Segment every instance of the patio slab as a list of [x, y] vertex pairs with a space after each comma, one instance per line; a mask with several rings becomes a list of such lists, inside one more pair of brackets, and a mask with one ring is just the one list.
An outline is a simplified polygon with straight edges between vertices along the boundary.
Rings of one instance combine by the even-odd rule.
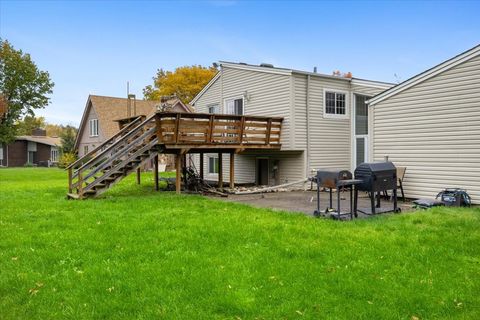
[[[287, 191], [285, 192], [276, 192], [260, 194], [240, 195], [230, 195], [226, 198], [221, 198], [222, 200], [247, 204], [253, 206], [301, 213], [313, 216], [313, 213], [317, 206], [316, 191]], [[365, 192], [359, 193], [358, 205], [358, 209], [366, 208], [370, 209], [370, 200]], [[349, 192], [341, 192], [341, 206], [342, 212], [350, 210], [350, 200]], [[412, 203], [408, 201], [404, 202], [398, 199], [398, 207], [404, 212], [413, 211]], [[321, 192], [321, 210], [325, 209], [329, 201], [329, 194], [326, 192]], [[388, 200], [382, 199], [381, 206], [381, 210], [393, 208], [393, 202]], [[363, 218], [372, 217], [372, 215], [368, 215], [358, 212], [358, 218]], [[336, 207], [337, 193], [333, 192], [334, 207]], [[385, 214], [394, 214], [392, 213], [382, 213]]]

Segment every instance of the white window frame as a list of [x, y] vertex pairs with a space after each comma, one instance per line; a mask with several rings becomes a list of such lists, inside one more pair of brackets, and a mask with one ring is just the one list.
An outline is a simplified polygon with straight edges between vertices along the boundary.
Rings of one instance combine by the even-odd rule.
[[95, 137], [99, 136], [98, 119], [90, 119], [89, 122], [89, 127], [90, 137]]
[[[207, 157], [207, 171], [209, 175], [217, 175], [220, 173], [218, 172], [211, 172], [210, 169], [210, 160], [212, 159], [216, 159], [218, 163], [218, 167], [216, 168], [219, 168], [219, 158], [218, 156], [210, 155], [208, 156]], [[215, 164], [214, 167], [215, 169]]]
[[[207, 105], [207, 112], [210, 114], [219, 114], [220, 112], [220, 104], [216, 103], [214, 104]], [[214, 108], [216, 111], [217, 112], [212, 112], [211, 113], [210, 108]]]
[[242, 114], [240, 115], [245, 115], [245, 100], [243, 96], [239, 96], [235, 97], [227, 98], [224, 99], [223, 108], [223, 113], [226, 114], [230, 114], [235, 115], [227, 112], [227, 102], [231, 101], [240, 100], [241, 98], [242, 102]]
[[[350, 112], [349, 103], [350, 98], [348, 92], [343, 90], [324, 88], [323, 91], [323, 116], [324, 118], [335, 119], [349, 119]], [[345, 97], [345, 114], [336, 114], [327, 113], [326, 110], [326, 93], [329, 92], [337, 94], [343, 94]]]

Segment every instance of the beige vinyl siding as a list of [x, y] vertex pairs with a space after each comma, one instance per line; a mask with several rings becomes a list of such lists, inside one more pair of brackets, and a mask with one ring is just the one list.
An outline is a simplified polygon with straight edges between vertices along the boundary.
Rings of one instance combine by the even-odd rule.
[[295, 148], [291, 143], [290, 131], [291, 123], [291, 110], [290, 93], [291, 77], [286, 75], [236, 69], [232, 68], [224, 68], [222, 71], [222, 89], [223, 99], [222, 104], [226, 99], [241, 98], [247, 90], [250, 97], [250, 101], [244, 100], [244, 114], [271, 117], [283, 117], [282, 132], [281, 140], [282, 146], [282, 150], [291, 150]]
[[195, 106], [195, 111], [199, 113], [208, 113], [208, 106], [213, 104], [217, 104], [221, 109], [222, 103], [222, 94], [221, 92], [222, 90], [221, 85], [222, 79], [221, 75], [212, 85], [211, 87], [206, 90], [202, 96], [196, 101]]
[[407, 167], [405, 182], [406, 196], [415, 198], [422, 197], [432, 198], [444, 187], [459, 187], [467, 189], [476, 204], [480, 203], [480, 61], [480, 57], [476, 57], [397, 94], [381, 102], [374, 106], [374, 140], [373, 149], [375, 160], [382, 160], [386, 154], [395, 164]]
[[[309, 104], [310, 124], [309, 128], [310, 134], [310, 170], [324, 168], [350, 168], [351, 158], [351, 121], [350, 117], [351, 109], [351, 99], [349, 83], [344, 80], [327, 79], [318, 77], [311, 77], [310, 83]], [[324, 118], [324, 88], [346, 92], [347, 118], [345, 119]]]
[[307, 148], [307, 111], [306, 106], [307, 84], [307, 76], [303, 75], [293, 74], [294, 87], [293, 85], [294, 90], [293, 94], [294, 98], [294, 102], [295, 112], [294, 116], [295, 118], [295, 122], [294, 141], [296, 149], [302, 149], [302, 150]]

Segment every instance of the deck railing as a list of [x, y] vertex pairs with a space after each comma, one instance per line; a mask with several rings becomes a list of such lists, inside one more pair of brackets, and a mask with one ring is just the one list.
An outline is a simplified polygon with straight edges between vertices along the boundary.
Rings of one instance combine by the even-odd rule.
[[156, 114], [158, 143], [168, 145], [225, 145], [223, 146], [235, 145], [249, 147], [278, 148], [281, 146], [280, 141], [281, 129], [283, 118], [273, 117], [247, 116], [216, 114], [188, 113], [167, 113], [164, 112]]

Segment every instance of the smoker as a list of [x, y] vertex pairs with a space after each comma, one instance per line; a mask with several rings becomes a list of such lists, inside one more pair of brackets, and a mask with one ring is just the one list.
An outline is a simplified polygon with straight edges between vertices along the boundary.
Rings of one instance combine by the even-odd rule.
[[[322, 213], [327, 214], [331, 212], [333, 218], [340, 219], [345, 216], [349, 216], [353, 220], [353, 215], [358, 216], [354, 208], [356, 208], [356, 199], [353, 198], [353, 186], [362, 182], [363, 181], [353, 179], [351, 171], [345, 170], [318, 170], [314, 180], [317, 184], [317, 208], [314, 212], [314, 216], [320, 216]], [[350, 212], [341, 213], [340, 204], [340, 188], [348, 188], [350, 192]], [[324, 212], [321, 211], [320, 198], [320, 189], [322, 188], [329, 189], [329, 205]], [[333, 208], [333, 197], [332, 190], [337, 189], [337, 207], [335, 211]]]
[[[355, 187], [355, 198], [358, 198], [358, 191], [365, 191], [369, 193], [371, 201], [371, 211], [367, 211], [358, 209], [358, 211], [368, 214], [372, 214], [388, 212], [392, 211], [396, 212], [400, 211], [397, 206], [397, 172], [395, 167], [392, 162], [380, 162], [376, 163], [362, 163], [354, 170], [355, 179], [363, 181]], [[381, 192], [387, 192], [392, 189], [393, 197], [393, 210], [381, 210]], [[375, 205], [375, 197], [377, 201]]]

